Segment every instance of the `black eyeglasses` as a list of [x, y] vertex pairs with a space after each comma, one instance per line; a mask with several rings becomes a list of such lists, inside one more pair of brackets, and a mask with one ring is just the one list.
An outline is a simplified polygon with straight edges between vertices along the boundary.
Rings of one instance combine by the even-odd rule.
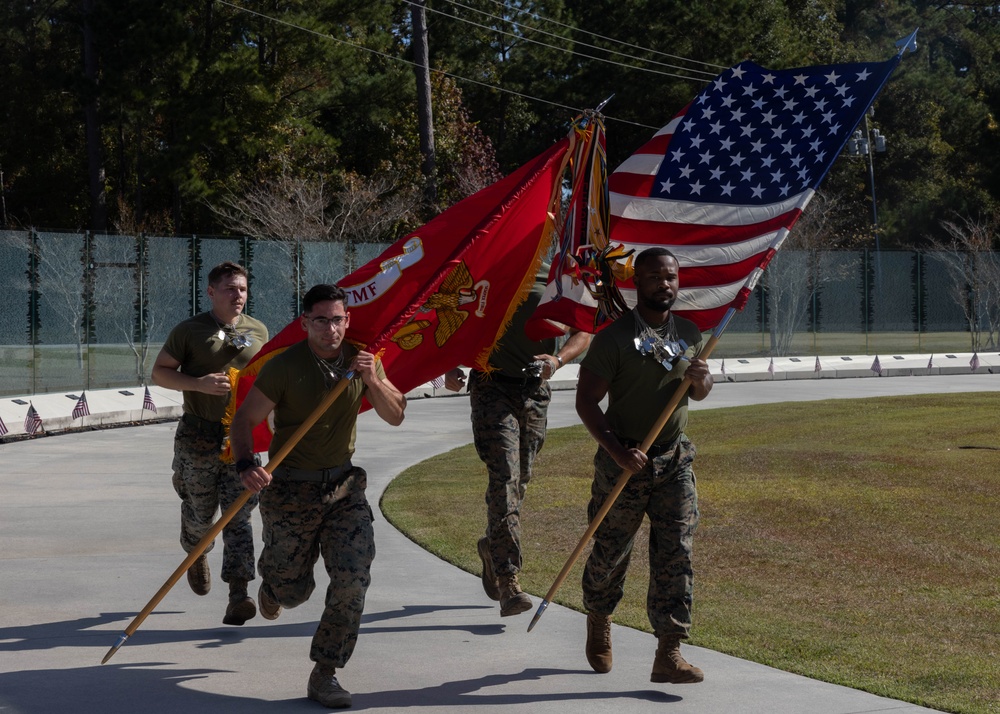
[[348, 317], [346, 316], [335, 316], [331, 318], [323, 317], [316, 317], [306, 318], [315, 326], [322, 329], [329, 328], [331, 325], [337, 327], [341, 326], [347, 321]]

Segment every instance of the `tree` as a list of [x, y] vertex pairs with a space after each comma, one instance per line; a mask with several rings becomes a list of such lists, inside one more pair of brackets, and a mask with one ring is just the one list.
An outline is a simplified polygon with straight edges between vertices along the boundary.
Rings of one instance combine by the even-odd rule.
[[947, 240], [932, 239], [931, 244], [939, 253], [952, 279], [950, 296], [963, 310], [971, 333], [973, 351], [996, 348], [1000, 334], [1000, 254], [994, 250], [1000, 230], [1000, 214], [995, 213], [987, 216], [974, 217], [955, 214], [951, 219], [942, 222], [942, 227], [947, 235]]
[[834, 273], [822, 265], [822, 255], [828, 251], [851, 247], [859, 241], [859, 236], [852, 234], [842, 198], [817, 192], [783, 243], [782, 248], [774, 257], [764, 273], [768, 324], [771, 354], [777, 356], [787, 355], [792, 351], [793, 340], [809, 313], [810, 304], [821, 291], [823, 284], [844, 276], [854, 267], [842, 263]]

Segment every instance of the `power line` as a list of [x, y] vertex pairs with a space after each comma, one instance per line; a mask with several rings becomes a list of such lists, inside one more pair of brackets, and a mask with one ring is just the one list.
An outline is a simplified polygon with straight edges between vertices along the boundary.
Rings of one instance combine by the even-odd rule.
[[[406, 59], [335, 37], [329, 34], [301, 26], [283, 19], [273, 17], [257, 11], [223, 0], [216, 0], [219, 4], [224, 5], [245, 13], [294, 29], [374, 54], [378, 56], [415, 67], [418, 64]], [[430, 67], [430, 71], [454, 79], [482, 86], [493, 90], [546, 104], [577, 113], [583, 113], [585, 109], [577, 108], [472, 79]], [[660, 128], [606, 115], [603, 115], [605, 120], [612, 121], [654, 130]]]
[[[523, 9], [510, 7], [501, 0], [489, 0], [493, 3], [521, 14], [525, 14], [532, 18], [546, 22], [603, 40], [642, 51], [674, 59], [718, 69], [727, 69], [728, 67], [681, 56], [674, 55], [602, 35], [575, 27], [531, 12]], [[454, 0], [445, 0], [450, 3]]]
[[[571, 55], [639, 71], [691, 81], [707, 82], [704, 78], [696, 78], [627, 64], [582, 53], [548, 44], [528, 37], [478, 23], [439, 10], [435, 10], [429, 7], [424, 8], [429, 11], [436, 13], [482, 29], [517, 38], [522, 41], [528, 42]], [[403, 0], [408, 4], [413, 4], [413, 0]]]
[[[444, 0], [450, 4], [485, 16], [491, 19], [510, 24], [516, 28], [527, 30], [563, 40], [569, 41], [576, 45], [614, 54], [634, 60], [664, 67], [705, 75], [706, 79], [715, 78], [717, 72], [691, 68], [639, 57], [627, 53], [588, 43], [570, 39], [537, 27], [523, 25], [513, 20], [500, 16], [491, 14], [487, 12], [464, 4], [455, 0]], [[457, 16], [427, 8], [433, 12], [437, 12], [464, 22], [469, 22]], [[554, 45], [544, 45], [555, 49], [565, 51], [569, 51]], [[631, 65], [623, 65], [635, 69], [644, 69]], [[547, 19], [536, 16], [532, 16], [543, 21]], [[521, 13], [526, 12], [515, 8], [511, 8]], [[593, 59], [600, 59], [585, 55], [580, 55]], [[413, 4], [412, 0], [404, 0], [410, 4]], [[684, 60], [693, 62], [695, 60]], [[562, 25], [568, 28], [570, 26]], [[495, 31], [504, 32], [499, 30]]]

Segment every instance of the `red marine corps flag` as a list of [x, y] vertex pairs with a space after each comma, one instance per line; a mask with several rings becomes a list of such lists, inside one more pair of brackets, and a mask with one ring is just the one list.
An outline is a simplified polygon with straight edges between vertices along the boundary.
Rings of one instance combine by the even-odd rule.
[[[413, 233], [402, 238], [374, 260], [337, 282], [347, 293], [351, 322], [346, 339], [379, 355], [388, 377], [404, 394], [460, 364], [487, 370], [487, 358], [508, 326], [516, 308], [527, 297], [540, 264], [552, 244], [555, 217], [560, 213], [562, 179], [572, 152], [592, 141], [593, 132], [587, 117], [576, 121], [568, 136], [507, 177], [456, 204]], [[268, 360], [307, 336], [297, 317], [271, 340], [234, 379], [233, 397], [223, 423], [228, 424], [250, 389], [258, 372]], [[266, 422], [254, 430], [255, 451], [266, 451], [271, 435]]]
[[550, 274], [551, 283], [535, 316], [594, 332], [635, 303], [630, 256], [652, 246], [666, 246], [677, 256], [680, 268], [680, 289], [674, 312], [695, 322], [703, 332], [718, 326], [729, 309], [742, 310], [762, 273], [908, 48], [916, 48], [913, 35], [898, 43], [901, 51], [889, 61], [770, 70], [747, 61], [726, 70], [700, 92], [695, 99], [614, 172], [608, 181], [609, 235], [584, 231], [564, 237], [563, 262]]

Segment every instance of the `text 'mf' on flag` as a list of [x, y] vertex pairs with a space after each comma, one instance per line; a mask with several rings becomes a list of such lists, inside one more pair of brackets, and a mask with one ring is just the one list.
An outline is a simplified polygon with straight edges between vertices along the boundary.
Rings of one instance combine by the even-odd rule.
[[[786, 70], [769, 70], [746, 61], [720, 74], [681, 113], [619, 167], [609, 178], [611, 223], [610, 241], [638, 251], [654, 246], [666, 246], [679, 258], [681, 289], [674, 307], [677, 313], [692, 320], [703, 330], [714, 328], [729, 307], [742, 309], [759, 275], [805, 207], [861, 119], [899, 61], [901, 55], [885, 62], [810, 67]], [[634, 292], [629, 281], [620, 286], [628, 304], [634, 304]]]

